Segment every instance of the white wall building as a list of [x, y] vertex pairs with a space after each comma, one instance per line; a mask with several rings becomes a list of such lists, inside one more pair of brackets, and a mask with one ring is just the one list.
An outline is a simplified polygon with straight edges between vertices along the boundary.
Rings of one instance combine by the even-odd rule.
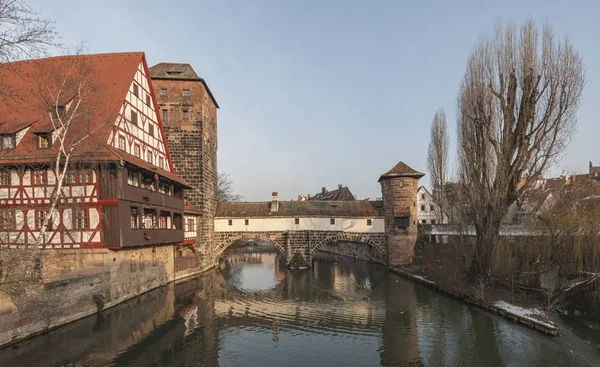
[[448, 223], [448, 216], [445, 214], [441, 215], [440, 211], [435, 203], [431, 194], [424, 186], [420, 186], [417, 191], [417, 216], [419, 224], [444, 224]]

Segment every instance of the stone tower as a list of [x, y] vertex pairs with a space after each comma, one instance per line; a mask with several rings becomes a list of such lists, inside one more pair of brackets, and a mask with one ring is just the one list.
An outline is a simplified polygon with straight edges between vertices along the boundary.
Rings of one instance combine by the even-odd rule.
[[414, 252], [414, 247], [417, 236], [417, 211], [416, 204], [418, 185], [419, 179], [425, 175], [414, 170], [401, 161], [391, 169], [380, 176], [379, 180], [382, 192], [385, 222], [385, 232], [387, 239], [387, 260], [389, 265], [407, 264], [411, 263]]
[[205, 81], [197, 75], [190, 64], [170, 63], [160, 63], [149, 68], [159, 111], [164, 127], [168, 145], [176, 173], [194, 188], [186, 191], [186, 198], [190, 203], [203, 214], [199, 218], [196, 248], [204, 254], [210, 254], [214, 229], [214, 216], [216, 209], [217, 167], [217, 111], [219, 107]]

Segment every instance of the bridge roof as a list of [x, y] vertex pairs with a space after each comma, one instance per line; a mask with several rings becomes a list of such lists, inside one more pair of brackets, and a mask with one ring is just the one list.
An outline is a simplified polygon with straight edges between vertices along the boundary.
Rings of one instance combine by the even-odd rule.
[[362, 200], [357, 201], [285, 201], [279, 202], [279, 207], [277, 212], [271, 213], [271, 202], [230, 202], [218, 204], [215, 217], [218, 218], [230, 218], [275, 217], [376, 217], [383, 216], [382, 202]]

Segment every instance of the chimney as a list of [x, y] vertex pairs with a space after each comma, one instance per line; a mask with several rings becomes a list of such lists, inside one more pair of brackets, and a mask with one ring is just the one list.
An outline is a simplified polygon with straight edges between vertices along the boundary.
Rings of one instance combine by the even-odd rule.
[[342, 189], [343, 187], [343, 185], [342, 184], [338, 184], [338, 189]]
[[593, 166], [592, 161], [589, 161], [589, 173], [591, 174]]
[[278, 198], [278, 192], [272, 192], [272, 198], [271, 209], [271, 213], [278, 212], [278, 205], [279, 207]]
[[327, 192], [326, 187], [322, 187], [322, 193], [323, 195]]

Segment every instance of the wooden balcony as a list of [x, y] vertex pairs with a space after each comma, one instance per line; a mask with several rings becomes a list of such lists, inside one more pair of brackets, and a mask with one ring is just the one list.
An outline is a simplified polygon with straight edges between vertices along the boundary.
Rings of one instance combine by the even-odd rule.
[[125, 229], [123, 232], [123, 238], [121, 246], [126, 247], [151, 245], [172, 244], [182, 242], [184, 239], [184, 229]]

